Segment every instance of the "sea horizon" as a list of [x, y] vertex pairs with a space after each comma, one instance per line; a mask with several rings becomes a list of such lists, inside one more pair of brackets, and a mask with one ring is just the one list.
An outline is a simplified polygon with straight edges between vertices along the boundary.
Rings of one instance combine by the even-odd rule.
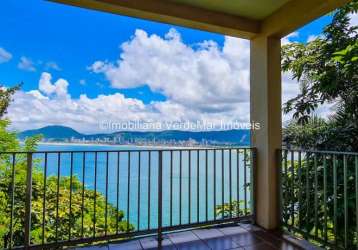
[[[158, 152], [154, 149], [160, 149], [164, 147], [152, 146], [118, 145], [85, 145], [69, 143], [39, 143], [38, 152], [47, 152], [47, 176], [58, 176], [58, 152], [65, 151], [61, 154], [60, 177], [71, 176], [71, 154], [73, 158], [73, 173], [80, 181], [84, 180], [85, 188], [93, 190], [96, 176], [96, 188], [98, 192], [105, 196], [107, 185], [108, 191], [108, 202], [115, 207], [118, 199], [118, 208], [124, 212], [126, 219], [129, 215], [130, 223], [137, 227], [139, 223], [139, 229], [145, 229], [149, 220], [154, 229], [158, 220], [156, 214], [158, 187]], [[190, 221], [192, 222], [204, 220], [206, 215], [205, 203], [208, 203], [209, 219], [215, 219], [214, 194], [214, 175], [216, 179], [215, 189], [217, 205], [230, 202], [228, 194], [230, 179], [228, 175], [230, 166], [232, 171], [232, 197], [239, 197], [244, 198], [244, 177], [243, 152], [239, 153], [235, 150], [216, 150], [216, 161], [214, 165], [214, 150], [200, 150], [200, 146], [195, 148], [176, 148], [167, 146], [166, 149], [174, 149], [172, 163], [172, 179], [173, 197], [170, 197], [170, 150], [163, 154], [163, 178], [162, 184], [164, 192], [163, 197], [163, 225], [169, 225], [170, 217], [170, 200], [172, 200], [173, 223], [179, 223], [179, 194], [182, 193], [181, 207], [183, 222], [189, 222], [189, 206], [188, 193], [191, 192]], [[39, 165], [43, 172], [44, 168], [44, 154], [35, 154], [35, 158], [41, 159]], [[148, 221], [148, 204], [149, 192], [150, 196], [150, 218]], [[130, 163], [128, 165], [128, 153], [132, 149]], [[117, 190], [117, 176], [119, 176], [119, 194]], [[153, 149], [150, 159], [147, 149]], [[97, 152], [97, 164], [95, 164], [95, 154], [92, 150]], [[87, 161], [83, 162], [83, 155], [85, 151]], [[108, 163], [108, 181], [106, 177], [106, 167]], [[250, 201], [250, 191], [248, 190], [248, 205]], [[206, 192], [210, 194], [206, 202], [205, 197]], [[125, 150], [120, 155], [119, 165], [118, 156], [121, 150]], [[231, 152], [231, 165], [229, 161], [229, 152]], [[205, 175], [208, 179], [206, 191]], [[199, 173], [201, 183], [197, 183]], [[143, 150], [140, 156], [137, 149]], [[250, 180], [249, 172], [245, 179]], [[179, 160], [179, 151], [183, 151]], [[235, 181], [239, 175], [239, 184]], [[130, 205], [128, 216], [128, 200]], [[221, 176], [224, 168], [225, 175]], [[199, 217], [197, 211], [200, 206]], [[140, 217], [138, 222], [138, 208]], [[97, 173], [95, 176], [95, 168], [97, 168]], [[90, 146], [91, 150], [86, 152]], [[207, 162], [205, 152], [207, 152]], [[83, 175], [85, 168], [85, 178]], [[108, 153], [105, 151], [113, 151]]]

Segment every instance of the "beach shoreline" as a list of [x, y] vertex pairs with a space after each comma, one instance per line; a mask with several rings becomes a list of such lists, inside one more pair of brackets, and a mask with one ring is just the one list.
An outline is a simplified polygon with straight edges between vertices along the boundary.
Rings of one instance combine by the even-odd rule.
[[[112, 147], [121, 149], [122, 148], [128, 149], [128, 147], [156, 149], [169, 149], [173, 150], [178, 149], [176, 150], [182, 149], [186, 150], [195, 149], [210, 149], [231, 147], [233, 146], [226, 146], [222, 145], [222, 146], [218, 145], [216, 146], [210, 145], [212, 146], [204, 145], [184, 146], [180, 146], [172, 145], [174, 146], [166, 145], [145, 145], [125, 144], [117, 145], [101, 143], [77, 143], [55, 142], [39, 142], [38, 145], [49, 146], [69, 146], [90, 147]], [[236, 146], [242, 148], [244, 147], [242, 146]], [[235, 145], [234, 148], [236, 148]]]

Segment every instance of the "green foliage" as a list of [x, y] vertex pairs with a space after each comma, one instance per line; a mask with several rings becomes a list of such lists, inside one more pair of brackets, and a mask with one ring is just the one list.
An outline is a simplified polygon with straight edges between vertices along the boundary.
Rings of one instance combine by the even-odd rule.
[[[252, 211], [251, 210], [251, 204], [252, 204], [250, 199], [246, 200], [233, 200], [230, 202], [218, 205], [215, 208], [215, 218], [230, 218], [230, 216], [234, 217], [235, 218], [250, 215]], [[252, 192], [251, 185], [250, 181], [246, 180], [248, 181], [242, 185], [241, 188], [238, 188], [237, 192], [241, 192], [239, 191], [242, 190], [246, 193], [246, 195], [245, 199], [249, 197], [250, 197], [250, 193]], [[248, 168], [247, 171], [251, 174], [252, 174], [251, 155], [250, 151], [245, 153], [247, 154], [243, 156], [244, 161], [245, 159], [247, 160], [242, 163]]]
[[1, 118], [6, 114], [7, 110], [8, 107], [12, 99], [13, 94], [21, 87], [21, 84], [11, 88], [4, 88], [4, 87], [0, 85], [0, 118]]
[[345, 65], [343, 66], [347, 68], [347, 71], [350, 71], [349, 67], [355, 66], [355, 63], [358, 59], [358, 43], [356, 42], [355, 44], [349, 45], [344, 49], [340, 51], [334, 53], [334, 57], [333, 58], [335, 62]]
[[[286, 113], [293, 112], [293, 119], [284, 129], [284, 143], [287, 147], [333, 151], [349, 151], [358, 152], [358, 27], [349, 27], [349, 14], [358, 11], [358, 1], [354, 0], [334, 13], [332, 23], [326, 27], [322, 36], [306, 44], [294, 43], [284, 46], [282, 50], [282, 66], [284, 71], [292, 72], [293, 78], [300, 82], [301, 92], [298, 96], [288, 101], [283, 108]], [[310, 236], [310, 239], [325, 239], [325, 221], [328, 225], [327, 238], [328, 242], [337, 241], [341, 249], [345, 238], [344, 211], [344, 201], [346, 197], [348, 214], [347, 233], [348, 249], [355, 249], [358, 241], [356, 233], [356, 207], [355, 202], [357, 177], [355, 173], [355, 159], [347, 156], [347, 197], [344, 196], [343, 156], [336, 156], [337, 176], [337, 187], [334, 191], [333, 170], [333, 159], [332, 155], [305, 153], [302, 157], [301, 165], [296, 161], [291, 162], [291, 155], [285, 155], [283, 161], [288, 163], [282, 180], [283, 212], [283, 220], [291, 227], [300, 229], [302, 236]], [[336, 113], [326, 120], [314, 117], [314, 112], [322, 103], [335, 103]], [[334, 197], [337, 201], [336, 224], [334, 218]], [[324, 172], [326, 172], [326, 200], [324, 200]], [[333, 195], [335, 190], [337, 195]]]
[[[44, 242], [53, 242], [57, 240], [68, 240], [70, 227], [71, 229], [71, 238], [86, 237], [90, 237], [93, 235], [94, 215], [94, 199], [96, 195], [96, 235], [103, 235], [105, 231], [105, 216], [106, 202], [105, 197], [101, 194], [88, 189], [81, 183], [77, 177], [72, 177], [72, 185], [69, 177], [61, 177], [59, 181], [59, 196], [57, 196], [57, 184], [58, 180], [56, 176], [50, 176], [46, 179], [40, 166], [40, 162], [34, 159], [34, 169], [32, 175], [33, 179], [32, 206], [32, 217], [31, 234], [33, 243], [41, 243], [43, 239], [42, 232], [42, 224], [45, 224]], [[0, 248], [5, 248], [10, 246], [10, 228], [12, 188], [12, 156], [8, 155], [1, 155], [0, 161]], [[14, 171], [14, 205], [13, 209], [14, 213], [13, 218], [13, 245], [21, 245], [24, 241], [25, 196], [26, 184], [26, 154], [17, 154]], [[6, 126], [7, 122], [1, 120], [0, 135], [0, 139], [6, 142], [0, 151], [12, 151], [16, 150], [35, 151], [39, 137], [30, 138], [25, 142], [23, 147], [20, 147], [15, 134], [6, 131]], [[123, 220], [124, 216], [123, 211], [119, 211], [110, 204], [107, 204], [107, 233], [112, 234], [116, 233], [117, 227], [117, 217], [118, 219], [118, 228], [120, 232], [131, 231], [135, 228]], [[45, 221], [43, 221], [43, 205], [44, 189], [45, 191]], [[82, 209], [83, 207], [83, 223], [84, 227], [82, 232]], [[82, 193], [84, 198], [84, 206], [82, 207]], [[56, 217], [57, 211], [57, 201], [58, 203], [58, 217]], [[70, 197], [70, 188], [72, 188], [72, 196]], [[72, 204], [70, 213], [70, 198]], [[46, 188], [43, 188], [46, 180]], [[59, 228], [56, 234], [56, 226]]]
[[314, 149], [325, 147], [323, 146], [326, 145], [328, 139], [326, 133], [330, 126], [326, 120], [316, 117], [314, 117], [309, 119], [305, 125], [300, 125], [302, 124], [296, 122], [295, 120], [290, 122], [283, 130], [283, 141], [286, 146], [290, 148], [294, 147]]
[[283, 144], [289, 148], [314, 149], [318, 150], [352, 152], [358, 152], [358, 123], [348, 114], [339, 110], [338, 111], [334, 118], [327, 120], [315, 117], [309, 118], [305, 124], [303, 125], [294, 120], [289, 122], [283, 130]]
[[[32, 179], [31, 242], [35, 244], [58, 241], [69, 239], [70, 228], [71, 230], [71, 239], [83, 237], [88, 238], [93, 236], [94, 226], [94, 221], [96, 225], [96, 235], [103, 235], [105, 231], [105, 215], [107, 207], [107, 233], [112, 234], [116, 233], [118, 223], [118, 232], [133, 231], [135, 227], [123, 220], [124, 216], [123, 211], [120, 211], [110, 204], [106, 204], [105, 197], [101, 194], [85, 187], [75, 175], [72, 180], [68, 177], [62, 177], [58, 180], [56, 176], [45, 177], [39, 160], [34, 158], [33, 163]], [[12, 154], [0, 154], [0, 249], [7, 248], [11, 246], [19, 246], [24, 244], [25, 206], [25, 202], [27, 167], [27, 161], [26, 154], [16, 154], [15, 162], [13, 162]], [[23, 151], [32, 152], [36, 151], [36, 146], [41, 138], [40, 136], [30, 137], [24, 141], [24, 145], [20, 145], [16, 133], [7, 131], [9, 120], [0, 120], [0, 152], [6, 152]], [[0, 90], [0, 116], [6, 113], [6, 109], [11, 101], [11, 96], [16, 89]], [[94, 198], [96, 198], [96, 219], [94, 219]], [[44, 200], [46, 205], [44, 221], [43, 216]], [[12, 238], [11, 236], [10, 225], [12, 225]], [[69, 205], [71, 199], [71, 213]], [[82, 207], [82, 194], [84, 198]], [[44, 236], [42, 229], [44, 223]], [[59, 195], [56, 194], [59, 189]]]
[[[245, 201], [243, 200], [239, 200], [241, 201], [233, 201], [230, 203], [224, 203], [226, 204], [216, 206], [215, 210], [215, 214], [216, 218], [230, 218], [230, 214], [233, 217], [237, 217], [246, 215], [244, 207], [245, 207]], [[248, 207], [246, 213], [250, 213], [250, 209]]]
[[[358, 0], [354, 0], [334, 13], [332, 23], [325, 28], [323, 36], [307, 44], [295, 43], [284, 46], [282, 50], [282, 65], [284, 70], [292, 72], [294, 78], [300, 81], [301, 87], [301, 93], [296, 97], [288, 101], [283, 108], [285, 112], [293, 112], [293, 119], [284, 130], [284, 141], [287, 146], [323, 150], [348, 151], [358, 152], [358, 33], [358, 27], [350, 27], [349, 23], [350, 19], [349, 14], [358, 11]], [[314, 117], [313, 111], [321, 104], [330, 102], [335, 104], [336, 112], [326, 121]]]
[[7, 120], [0, 120], [0, 150], [1, 152], [10, 151], [15, 151], [20, 148], [20, 144], [17, 140], [16, 133], [7, 131], [7, 126], [11, 123]]
[[288, 101], [283, 108], [285, 112], [294, 111], [294, 119], [301, 124], [307, 123], [313, 112], [319, 105], [328, 102], [336, 102], [342, 110], [356, 119], [358, 112], [358, 62], [357, 58], [358, 38], [357, 27], [349, 27], [349, 13], [357, 12], [358, 0], [354, 0], [334, 13], [333, 20], [325, 29], [322, 37], [317, 38], [313, 41], [306, 44], [294, 43], [287, 45], [282, 48], [282, 67], [284, 71], [292, 72], [294, 78], [301, 82], [301, 93], [296, 97]]
[[[334, 246], [336, 240], [339, 247], [343, 249], [345, 237], [345, 211], [344, 202], [345, 198], [344, 193], [344, 164], [342, 155], [336, 155], [333, 159], [333, 155], [310, 153], [302, 154], [302, 160], [300, 166], [296, 155], [294, 161], [291, 161], [291, 154], [287, 154], [283, 155], [282, 202], [282, 218], [286, 225], [299, 229], [301, 236], [311, 239], [321, 239], [323, 242], [325, 238], [325, 224], [327, 221], [327, 242]], [[347, 177], [346, 181], [347, 187], [347, 209], [348, 213], [347, 230], [347, 239], [348, 247], [345, 249], [355, 249], [358, 242], [356, 231], [357, 219], [355, 211], [356, 207], [355, 202], [356, 195], [355, 184], [357, 177], [355, 177], [355, 158], [347, 156]], [[333, 164], [334, 159], [336, 163], [336, 189], [333, 181], [334, 177]], [[324, 180], [326, 170], [326, 200], [324, 200]], [[336, 220], [334, 210], [335, 202], [335, 191], [336, 193]], [[336, 222], [336, 229], [333, 227]], [[284, 165], [287, 160], [287, 166]]]
[[338, 110], [338, 111], [334, 118], [327, 120], [316, 117], [309, 118], [304, 126], [295, 120], [289, 122], [283, 130], [283, 141], [285, 146], [289, 148], [293, 148], [310, 149], [332, 151], [354, 152], [358, 152], [358, 146], [357, 142], [358, 138], [358, 124], [347, 114]]

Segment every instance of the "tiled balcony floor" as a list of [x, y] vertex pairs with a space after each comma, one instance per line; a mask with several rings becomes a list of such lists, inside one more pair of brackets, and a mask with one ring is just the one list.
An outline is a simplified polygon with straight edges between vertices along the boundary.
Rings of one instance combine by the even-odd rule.
[[[297, 242], [300, 246], [292, 243], [277, 234], [269, 232], [255, 226], [250, 225], [240, 224], [241, 225], [221, 226], [205, 229], [198, 229], [187, 231], [177, 232], [164, 235], [164, 239], [162, 243], [162, 249], [169, 250], [210, 250], [208, 249], [217, 250], [242, 249], [253, 250], [277, 250], [318, 249], [313, 247], [313, 246]], [[106, 245], [82, 247], [76, 249], [83, 250], [131, 250], [154, 249], [158, 249], [157, 245], [157, 241], [155, 237], [143, 237], [145, 238], [136, 239], [124, 242], [114, 243], [110, 243]]]

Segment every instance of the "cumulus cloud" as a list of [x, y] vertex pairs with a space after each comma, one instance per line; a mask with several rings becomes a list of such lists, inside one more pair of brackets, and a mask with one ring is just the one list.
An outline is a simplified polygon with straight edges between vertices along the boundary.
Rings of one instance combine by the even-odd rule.
[[[112, 62], [105, 59], [95, 62], [87, 68], [97, 74], [103, 74], [112, 87], [119, 89], [136, 87], [148, 85], [152, 91], [161, 93], [166, 96], [166, 101], [155, 101], [145, 104], [141, 100], [127, 97], [120, 93], [108, 95], [101, 95], [91, 98], [84, 94], [77, 98], [73, 98], [68, 92], [69, 82], [65, 79], [53, 79], [51, 73], [43, 72], [39, 80], [38, 88], [28, 92], [21, 91], [17, 92], [9, 111], [9, 117], [12, 121], [15, 129], [21, 130], [53, 124], [60, 124], [70, 126], [82, 132], [100, 132], [100, 123], [104, 121], [122, 122], [131, 121], [194, 122], [199, 120], [217, 124], [231, 121], [249, 122], [249, 75], [250, 65], [249, 56], [250, 50], [248, 41], [230, 37], [225, 37], [223, 47], [212, 41], [206, 41], [189, 46], [183, 42], [179, 33], [172, 28], [163, 38], [154, 34], [149, 36], [144, 30], [137, 30], [132, 38], [121, 45], [121, 52], [117, 61]], [[299, 84], [291, 78], [290, 73], [284, 73], [283, 78], [283, 100], [287, 101], [299, 92]], [[285, 39], [289, 42], [291, 38], [298, 35], [294, 33]], [[81, 80], [80, 84], [86, 84], [86, 80]]]
[[29, 58], [23, 56], [20, 58], [20, 62], [18, 64], [18, 68], [22, 70], [34, 72], [32, 71], [36, 71], [36, 69], [34, 65], [34, 62]]
[[0, 64], [3, 63], [10, 61], [12, 58], [12, 54], [4, 49], [5, 48], [0, 47]]
[[[47, 98], [39, 92], [24, 92], [20, 91], [14, 96], [15, 102], [10, 106], [9, 117], [13, 122], [15, 128], [20, 130], [27, 129], [34, 127], [40, 127], [52, 124], [67, 125], [84, 132], [99, 132], [99, 121], [104, 120], [120, 121], [116, 118], [125, 113], [129, 120], [134, 119], [145, 118], [145, 108], [142, 102], [134, 99], [128, 99], [120, 94], [108, 95], [110, 96], [100, 95], [96, 98], [91, 99], [85, 95], [81, 95], [78, 99], [64, 98]], [[32, 110], [30, 116], [28, 110]]]
[[223, 49], [212, 41], [205, 41], [193, 47], [187, 45], [182, 41], [179, 33], [172, 28], [164, 37], [149, 35], [144, 30], [136, 30], [135, 34], [131, 40], [121, 45], [122, 52], [117, 62], [96, 61], [89, 67], [94, 73], [103, 73], [113, 87], [121, 89], [138, 87], [147, 84], [155, 92], [159, 92], [175, 103], [205, 112], [209, 109], [223, 110], [234, 108], [238, 103], [247, 102], [249, 97], [249, 42], [231, 37], [225, 37]]
[[57, 80], [56, 82], [52, 83], [52, 77], [50, 73], [44, 72], [43, 72], [39, 81], [39, 89], [47, 95], [55, 94], [58, 97], [67, 97], [67, 88], [69, 84], [67, 81], [68, 80], [61, 79], [63, 78]]
[[[62, 99], [48, 98], [37, 91], [25, 92], [20, 91], [14, 96], [15, 101], [10, 107], [8, 116], [12, 120], [14, 129], [22, 130], [40, 127], [51, 124], [68, 125], [82, 132], [92, 133], [101, 131], [102, 122], [124, 123], [130, 121], [159, 122], [188, 122], [204, 121], [219, 125], [221, 121], [226, 122], [233, 121], [233, 116], [241, 115], [242, 119], [248, 121], [248, 112], [249, 105], [245, 104], [238, 112], [230, 111], [223, 113], [220, 117], [196, 112], [185, 107], [179, 104], [168, 101], [164, 102], [155, 102], [146, 105], [140, 100], [126, 97], [119, 93], [108, 95], [100, 95], [95, 98], [90, 98], [84, 94], [77, 99]], [[28, 114], [31, 109], [31, 115]]]
[[[118, 60], [114, 63], [104, 60], [95, 62], [89, 67], [91, 71], [105, 76], [114, 88], [133, 88], [144, 85], [148, 85], [152, 91], [162, 93], [167, 97], [165, 101], [154, 101], [145, 105], [141, 100], [127, 97], [119, 93], [108, 95], [100, 95], [92, 99], [84, 94], [77, 98], [72, 98], [67, 90], [70, 83], [64, 79], [52, 79], [52, 75], [46, 71], [41, 74], [38, 88], [29, 92], [19, 92], [10, 108], [9, 114], [13, 121], [14, 127], [20, 130], [27, 129], [29, 124], [33, 127], [38, 127], [50, 124], [62, 124], [71, 126], [81, 131], [98, 132], [99, 128], [99, 122], [107, 120], [118, 122], [135, 120], [150, 121], [188, 121], [193, 122], [201, 120], [218, 124], [222, 121], [234, 121], [249, 122], [249, 42], [231, 37], [225, 37], [224, 45], [220, 46], [212, 41], [206, 41], [190, 46], [185, 44], [176, 30], [172, 29], [163, 37], [150, 35], [141, 30], [137, 30], [132, 39], [121, 45], [122, 50]], [[30, 108], [33, 115], [27, 115]], [[81, 84], [87, 83], [81, 80]]]
[[[51, 124], [68, 125], [82, 132], [92, 133], [101, 131], [101, 123], [108, 121], [118, 123], [124, 123], [129, 121], [160, 122], [188, 122], [204, 121], [219, 125], [223, 121], [227, 122], [238, 120], [245, 122], [249, 121], [249, 103], [244, 103], [238, 107], [221, 112], [220, 114], [207, 112], [199, 112], [172, 101], [156, 102], [145, 104], [140, 100], [133, 98], [127, 98], [123, 94], [119, 93], [108, 95], [100, 95], [94, 98], [90, 98], [86, 94], [82, 94], [79, 98], [72, 98], [67, 91], [68, 82], [62, 78], [53, 83], [51, 74], [44, 72], [40, 77], [38, 90], [34, 90], [26, 92], [22, 91], [17, 92], [14, 97], [14, 102], [10, 105], [8, 116], [13, 123], [13, 128], [21, 131], [32, 128], [37, 128]], [[31, 114], [29, 116], [29, 110], [31, 110]]]

